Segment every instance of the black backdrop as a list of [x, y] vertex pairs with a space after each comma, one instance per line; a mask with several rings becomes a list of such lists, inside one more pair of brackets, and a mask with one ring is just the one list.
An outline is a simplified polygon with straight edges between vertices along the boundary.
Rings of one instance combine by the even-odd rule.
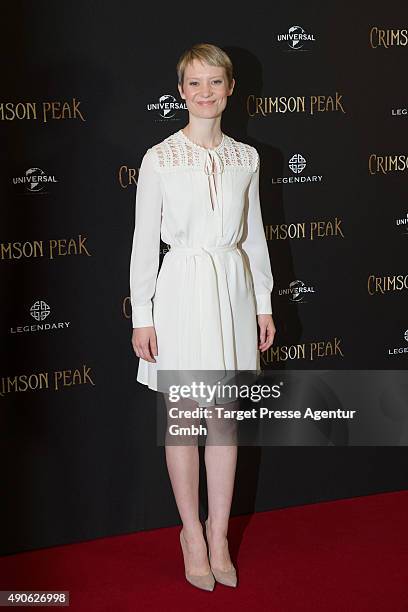
[[[179, 520], [165, 465], [164, 449], [156, 444], [155, 393], [136, 382], [137, 360], [132, 350], [128, 276], [138, 166], [146, 149], [187, 124], [188, 115], [177, 92], [175, 65], [182, 51], [197, 41], [223, 46], [233, 60], [237, 85], [222, 119], [223, 132], [256, 146], [261, 156], [261, 201], [275, 281], [273, 304], [277, 334], [273, 349], [263, 359], [264, 368], [406, 369], [407, 287], [407, 97], [406, 78], [408, 13], [402, 4], [378, 3], [344, 9], [344, 2], [256, 4], [234, 13], [208, 7], [196, 14], [191, 4], [143, 9], [134, 2], [87, 1], [51, 4], [43, 1], [13, 3], [2, 27], [1, 157], [1, 336], [2, 554], [176, 524]], [[406, 447], [303, 447], [240, 448], [232, 514], [407, 488]], [[402, 274], [404, 287], [372, 292], [369, 276], [391, 278]], [[334, 343], [337, 338], [342, 353], [311, 358], [310, 343]], [[401, 155], [399, 169], [383, 172], [377, 159], [389, 160]], [[297, 346], [306, 347], [305, 356], [284, 357]], [[306, 35], [298, 45], [286, 35]], [[202, 514], [205, 510], [205, 484], [202, 478]], [[286, 223], [298, 231], [286, 237]]]

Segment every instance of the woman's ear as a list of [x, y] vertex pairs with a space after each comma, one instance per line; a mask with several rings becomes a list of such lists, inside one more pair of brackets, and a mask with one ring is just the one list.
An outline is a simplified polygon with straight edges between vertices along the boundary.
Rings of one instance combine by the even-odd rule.
[[182, 87], [180, 83], [178, 83], [178, 88], [180, 95], [184, 100], [185, 98]]

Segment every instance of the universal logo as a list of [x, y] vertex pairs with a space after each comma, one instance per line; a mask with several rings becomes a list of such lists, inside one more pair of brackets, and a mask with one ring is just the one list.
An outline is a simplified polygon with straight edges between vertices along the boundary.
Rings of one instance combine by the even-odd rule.
[[396, 219], [395, 222], [397, 227], [401, 227], [401, 234], [404, 236], [408, 236], [408, 214], [407, 212], [406, 216], [399, 219]]
[[169, 94], [165, 94], [160, 97], [158, 102], [152, 103], [147, 104], [147, 110], [157, 112], [159, 116], [162, 120], [168, 120], [177, 118], [176, 116], [180, 110], [187, 110], [187, 107], [184, 101], [180, 101], [176, 99], [173, 95]]
[[273, 177], [271, 178], [272, 184], [276, 184], [301, 183], [318, 183], [322, 182], [322, 175], [308, 175], [300, 176], [303, 172], [306, 167], [307, 163], [305, 158], [299, 153], [295, 153], [289, 160], [288, 164], [289, 168], [295, 176]]
[[289, 296], [289, 301], [293, 303], [308, 303], [305, 299], [305, 295], [309, 293], [315, 293], [314, 287], [305, 285], [303, 281], [299, 280], [295, 280], [289, 284], [289, 288], [285, 289], [281, 289], [278, 291], [278, 295], [282, 295]]
[[[389, 348], [388, 351], [388, 356], [399, 355], [404, 353], [408, 353], [408, 346], [401, 346], [403, 347]], [[407, 343], [408, 341], [408, 328], [404, 333], [404, 338]]]
[[315, 37], [313, 34], [309, 34], [300, 26], [295, 25], [289, 28], [287, 33], [277, 34], [277, 42], [286, 42], [290, 50], [295, 51], [301, 50], [304, 51], [308, 50], [307, 47], [310, 47], [310, 44], [315, 42]]
[[25, 192], [33, 193], [42, 191], [44, 194], [49, 192], [45, 189], [48, 184], [58, 182], [55, 176], [46, 174], [42, 169], [38, 168], [29, 168], [25, 173], [25, 175], [12, 178], [13, 185], [25, 187]]
[[50, 306], [44, 300], [37, 300], [30, 308], [30, 314], [33, 319], [39, 323], [35, 324], [29, 324], [10, 328], [10, 333], [14, 334], [19, 333], [23, 333], [54, 330], [59, 329], [64, 329], [69, 327], [70, 323], [69, 321], [61, 322], [55, 322], [43, 323], [49, 316], [51, 312]]

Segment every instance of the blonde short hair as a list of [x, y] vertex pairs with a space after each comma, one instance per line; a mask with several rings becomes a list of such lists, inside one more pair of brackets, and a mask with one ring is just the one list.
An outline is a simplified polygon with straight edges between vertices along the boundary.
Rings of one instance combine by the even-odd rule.
[[178, 83], [183, 87], [184, 79], [184, 75], [187, 65], [191, 63], [195, 59], [213, 66], [222, 67], [225, 69], [226, 74], [229, 87], [231, 86], [233, 77], [233, 66], [229, 57], [220, 47], [207, 43], [197, 43], [190, 48], [184, 51], [179, 60], [176, 67], [178, 80]]

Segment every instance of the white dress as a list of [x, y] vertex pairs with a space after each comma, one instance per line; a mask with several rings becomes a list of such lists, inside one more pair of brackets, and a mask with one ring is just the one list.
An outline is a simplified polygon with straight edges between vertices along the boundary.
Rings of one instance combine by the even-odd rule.
[[[273, 278], [261, 212], [259, 194], [259, 154], [255, 148], [223, 133], [220, 145], [210, 150], [191, 142], [180, 129], [146, 151], [139, 170], [135, 208], [135, 225], [130, 263], [130, 292], [133, 328], [153, 325], [156, 331], [158, 355], [155, 364], [140, 358], [137, 376], [138, 381], [157, 391], [157, 370], [260, 370], [257, 314], [272, 314], [271, 297]], [[165, 253], [159, 273], [160, 238], [172, 248]]]

